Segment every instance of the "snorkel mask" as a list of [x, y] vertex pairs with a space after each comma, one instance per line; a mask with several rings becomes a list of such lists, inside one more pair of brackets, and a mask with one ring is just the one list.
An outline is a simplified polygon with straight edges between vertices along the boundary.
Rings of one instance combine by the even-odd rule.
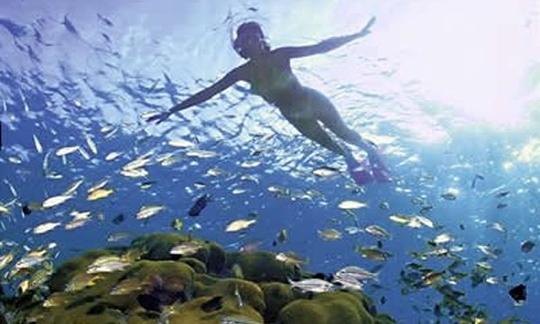
[[247, 58], [247, 54], [245, 51], [246, 45], [253, 43], [260, 43], [266, 49], [270, 48], [266, 42], [261, 28], [259, 24], [255, 22], [252, 21], [241, 24], [237, 29], [236, 35], [237, 36], [233, 43], [233, 47], [238, 54], [244, 58]]

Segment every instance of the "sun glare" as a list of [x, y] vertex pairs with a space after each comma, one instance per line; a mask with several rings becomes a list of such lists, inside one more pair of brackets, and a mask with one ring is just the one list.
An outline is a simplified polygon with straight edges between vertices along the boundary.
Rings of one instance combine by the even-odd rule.
[[540, 162], [540, 138], [533, 138], [528, 141], [516, 154], [517, 160], [524, 163], [536, 163]]
[[455, 1], [420, 1], [401, 3], [389, 12], [381, 13], [381, 19], [377, 21], [370, 39], [365, 41], [373, 45], [362, 46], [362, 51], [372, 49], [376, 55], [387, 57], [400, 63], [397, 76], [405, 82], [413, 80], [417, 82], [419, 90], [423, 96], [448, 106], [456, 118], [461, 118], [475, 124], [480, 123], [502, 128], [521, 127], [527, 120], [527, 99], [531, 95], [524, 83], [532, 65], [537, 62], [540, 55], [540, 32], [538, 14], [538, 3], [534, 1], [493, 1], [483, 0], [475, 1], [457, 0]]

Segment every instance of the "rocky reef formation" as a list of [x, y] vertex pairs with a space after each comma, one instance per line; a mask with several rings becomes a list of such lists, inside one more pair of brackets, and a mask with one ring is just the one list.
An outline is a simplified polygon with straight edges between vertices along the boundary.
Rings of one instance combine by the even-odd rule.
[[298, 263], [277, 258], [275, 254], [267, 252], [227, 252], [216, 243], [173, 233], [144, 235], [134, 240], [129, 247], [93, 250], [65, 262], [55, 270], [45, 284], [11, 298], [3, 297], [6, 321], [16, 323], [175, 323], [241, 324], [264, 323], [296, 324], [365, 323], [394, 323], [390, 317], [377, 313], [370, 299], [361, 292], [338, 289], [322, 292], [307, 292], [292, 287], [289, 281], [313, 278], [313, 274], [304, 271]]

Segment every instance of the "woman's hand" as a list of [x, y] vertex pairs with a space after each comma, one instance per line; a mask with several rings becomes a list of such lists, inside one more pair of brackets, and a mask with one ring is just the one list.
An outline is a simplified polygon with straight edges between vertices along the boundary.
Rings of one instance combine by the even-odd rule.
[[169, 111], [167, 111], [150, 117], [147, 120], [147, 122], [151, 122], [155, 121], [157, 125], [169, 118], [171, 114]]
[[370, 27], [375, 23], [376, 19], [375, 17], [372, 17], [364, 28], [359, 32], [354, 35], [358, 37], [363, 37], [369, 34], [370, 32]]

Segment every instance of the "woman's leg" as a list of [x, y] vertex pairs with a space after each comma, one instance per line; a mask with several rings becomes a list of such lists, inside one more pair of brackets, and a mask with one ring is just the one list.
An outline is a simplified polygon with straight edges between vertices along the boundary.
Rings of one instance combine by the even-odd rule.
[[367, 152], [369, 158], [372, 163], [380, 162], [374, 145], [363, 139], [358, 133], [347, 126], [344, 122], [334, 106], [325, 96], [317, 92], [314, 96], [316, 96], [317, 100], [312, 100], [314, 113], [317, 119], [319, 120], [336, 135], [345, 141]]
[[357, 162], [350, 151], [342, 147], [333, 140], [326, 131], [322, 128], [317, 119], [313, 118], [305, 119], [287, 118], [290, 123], [301, 133], [305, 136], [326, 148], [344, 157], [348, 167], [351, 176], [358, 185], [364, 185], [373, 181], [373, 177], [365, 165]]
[[344, 122], [334, 106], [328, 98], [316, 91], [312, 89], [312, 108], [315, 116], [328, 128], [335, 134], [347, 142], [356, 146], [363, 150], [368, 154], [368, 158], [370, 165], [373, 169], [374, 174], [379, 181], [387, 181], [389, 178], [389, 172], [382, 161], [377, 152], [375, 145], [363, 139], [358, 133], [347, 126]]
[[333, 140], [326, 131], [322, 128], [317, 119], [313, 118], [294, 118], [286, 116], [285, 117], [301, 134], [310, 139], [316, 142], [322, 146], [342, 156], [347, 157], [352, 154], [346, 150]]

